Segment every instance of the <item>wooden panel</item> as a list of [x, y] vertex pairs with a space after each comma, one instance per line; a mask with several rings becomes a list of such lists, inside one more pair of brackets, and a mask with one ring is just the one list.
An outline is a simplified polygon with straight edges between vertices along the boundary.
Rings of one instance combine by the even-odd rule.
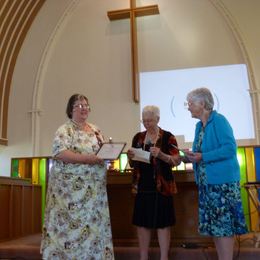
[[0, 181], [0, 203], [1, 207], [0, 222], [0, 240], [12, 239], [14, 238], [28, 235], [41, 232], [41, 186], [37, 185], [21, 184], [22, 185], [14, 184], [2, 184]]
[[32, 187], [28, 187], [24, 186], [23, 189], [23, 208], [29, 210], [23, 210], [22, 223], [23, 233], [24, 233], [28, 234], [33, 233], [32, 228], [32, 191]]
[[14, 186], [13, 189], [13, 203], [12, 208], [13, 214], [12, 212], [12, 217], [11, 221], [12, 221], [11, 237], [17, 237], [22, 236], [22, 227], [21, 223], [22, 213], [22, 198], [21, 194], [22, 190], [22, 186]]
[[41, 198], [42, 194], [41, 187], [39, 186], [35, 186], [33, 191], [32, 202], [33, 209], [32, 212], [33, 216], [32, 217], [33, 221], [32, 226], [33, 233], [37, 233], [37, 232], [41, 231], [42, 225], [42, 220], [41, 215], [42, 205], [41, 200], [38, 199]]
[[3, 185], [0, 184], [0, 203], [1, 207], [0, 220], [0, 240], [4, 239], [9, 237], [9, 215], [10, 217], [9, 210], [9, 202], [10, 194], [9, 196], [10, 190], [9, 186]]
[[[132, 224], [132, 217], [134, 201], [134, 197], [131, 192], [131, 174], [119, 175], [112, 174], [108, 176], [108, 187], [107, 185], [110, 212], [112, 229], [113, 240], [115, 246], [136, 246], [138, 242], [135, 228]], [[200, 236], [197, 231], [198, 227], [198, 194], [197, 187], [194, 181], [194, 178], [192, 174], [187, 173], [185, 174], [179, 174], [176, 176], [178, 192], [174, 197], [176, 216], [176, 224], [172, 229], [172, 238], [171, 245], [179, 245], [186, 242], [194, 242], [202, 244], [212, 244], [212, 240], [208, 237]], [[153, 231], [151, 245], [158, 246], [157, 234]]]
[[135, 228], [132, 224], [132, 214], [134, 201], [134, 197], [131, 193], [131, 185], [128, 184], [124, 185], [114, 185], [110, 184], [112, 185], [108, 185], [108, 196], [110, 213], [112, 230], [113, 239], [115, 245], [119, 244], [122, 245], [126, 244], [131, 243], [131, 240], [136, 240], [136, 233]]
[[173, 235], [175, 240], [181, 240], [185, 238], [192, 239], [200, 237], [197, 230], [198, 230], [198, 194], [196, 185], [193, 183], [178, 183], [178, 193], [174, 197], [174, 201], [176, 212], [176, 224], [173, 230]]

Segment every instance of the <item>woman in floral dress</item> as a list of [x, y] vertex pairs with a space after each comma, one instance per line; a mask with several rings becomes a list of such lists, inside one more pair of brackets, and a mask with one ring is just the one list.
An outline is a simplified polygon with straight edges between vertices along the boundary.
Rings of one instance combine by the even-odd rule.
[[87, 98], [83, 95], [75, 94], [69, 98], [66, 112], [69, 119], [65, 124], [59, 127], [55, 135], [53, 146], [53, 154], [54, 160], [48, 182], [47, 197], [41, 249], [43, 259], [49, 259], [53, 260], [57, 259], [98, 260], [107, 260], [114, 259], [111, 231], [109, 211], [106, 188], [106, 169], [103, 160], [95, 155], [103, 141], [100, 131], [96, 126], [87, 122], [87, 120], [90, 109]]
[[240, 188], [240, 170], [237, 158], [237, 150], [236, 143], [231, 126], [224, 116], [213, 110], [214, 102], [211, 92], [206, 88], [199, 88], [192, 91], [187, 95], [188, 109], [191, 113], [192, 117], [201, 120], [196, 124], [195, 136], [193, 144], [192, 152], [187, 152], [185, 159], [193, 162], [193, 166], [196, 180], [199, 190], [199, 234], [212, 236], [215, 244], [219, 259], [224, 260], [233, 260], [234, 236], [243, 234], [247, 232], [241, 201]]

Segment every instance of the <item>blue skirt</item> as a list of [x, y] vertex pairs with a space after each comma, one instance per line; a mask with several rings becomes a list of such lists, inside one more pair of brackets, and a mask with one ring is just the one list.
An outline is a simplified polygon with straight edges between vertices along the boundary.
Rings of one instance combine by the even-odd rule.
[[240, 190], [240, 186], [239, 182], [234, 182], [225, 184], [215, 185], [210, 185], [206, 183], [206, 178], [205, 174], [202, 170], [199, 179], [199, 230], [200, 234], [218, 237], [239, 235], [247, 233], [247, 229], [244, 216], [241, 199]]

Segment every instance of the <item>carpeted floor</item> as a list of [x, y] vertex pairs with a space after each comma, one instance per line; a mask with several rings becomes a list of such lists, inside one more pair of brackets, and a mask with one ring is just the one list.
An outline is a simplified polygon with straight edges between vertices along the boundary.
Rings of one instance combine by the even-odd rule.
[[[42, 258], [39, 251], [40, 248], [41, 234], [31, 235], [32, 236], [25, 237], [10, 241], [0, 242], [0, 259], [17, 259], [15, 260], [31, 259], [38, 260]], [[217, 260], [217, 256], [216, 252], [214, 248], [202, 247], [195, 248], [173, 247], [170, 252], [170, 259], [179, 260]], [[236, 241], [236, 245], [234, 253], [234, 260], [255, 260], [260, 259], [260, 248], [256, 246], [256, 240], [254, 234], [248, 234], [240, 237], [239, 241]], [[115, 260], [139, 260], [138, 248], [134, 247], [114, 247], [115, 255]], [[150, 253], [150, 260], [158, 260], [160, 255], [159, 252], [159, 248], [151, 248]]]

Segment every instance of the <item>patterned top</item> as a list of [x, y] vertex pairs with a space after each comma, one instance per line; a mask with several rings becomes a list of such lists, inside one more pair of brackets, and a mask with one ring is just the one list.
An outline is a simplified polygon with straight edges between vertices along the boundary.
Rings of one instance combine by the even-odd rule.
[[[177, 192], [176, 185], [173, 176], [171, 166], [167, 163], [157, 158], [151, 157], [151, 165], [145, 163], [133, 161], [130, 162], [131, 166], [134, 167], [133, 182], [132, 192], [135, 193], [146, 190], [147, 191], [147, 184], [141, 177], [142, 173], [147, 172], [152, 172], [154, 175], [156, 190], [166, 196], [170, 196]], [[162, 152], [171, 155], [175, 155], [179, 154], [178, 150], [171, 145], [177, 146], [177, 142], [175, 136], [168, 132], [160, 128], [159, 131], [159, 135], [156, 144], [152, 144], [160, 148]], [[148, 145], [145, 142], [146, 131], [135, 134], [132, 143], [132, 147], [139, 148], [149, 151], [151, 144]], [[148, 189], [153, 189], [150, 184], [150, 186]]]
[[[57, 131], [53, 143], [53, 157], [65, 150], [69, 150], [76, 153], [85, 154], [94, 154], [100, 149], [100, 145], [103, 141], [103, 137], [100, 131], [97, 127], [92, 124], [88, 124], [91, 130], [87, 132], [79, 129], [79, 127], [70, 120], [65, 124], [60, 127]], [[54, 169], [63, 169], [67, 172], [72, 172], [79, 175], [86, 175], [90, 178], [100, 179], [106, 181], [106, 172], [102, 166], [102, 171], [99, 165], [92, 165], [77, 163], [79, 164], [71, 163], [67, 163], [60, 160], [55, 160], [53, 165]], [[93, 171], [95, 173], [96, 169], [101, 172], [98, 174], [92, 174]]]

